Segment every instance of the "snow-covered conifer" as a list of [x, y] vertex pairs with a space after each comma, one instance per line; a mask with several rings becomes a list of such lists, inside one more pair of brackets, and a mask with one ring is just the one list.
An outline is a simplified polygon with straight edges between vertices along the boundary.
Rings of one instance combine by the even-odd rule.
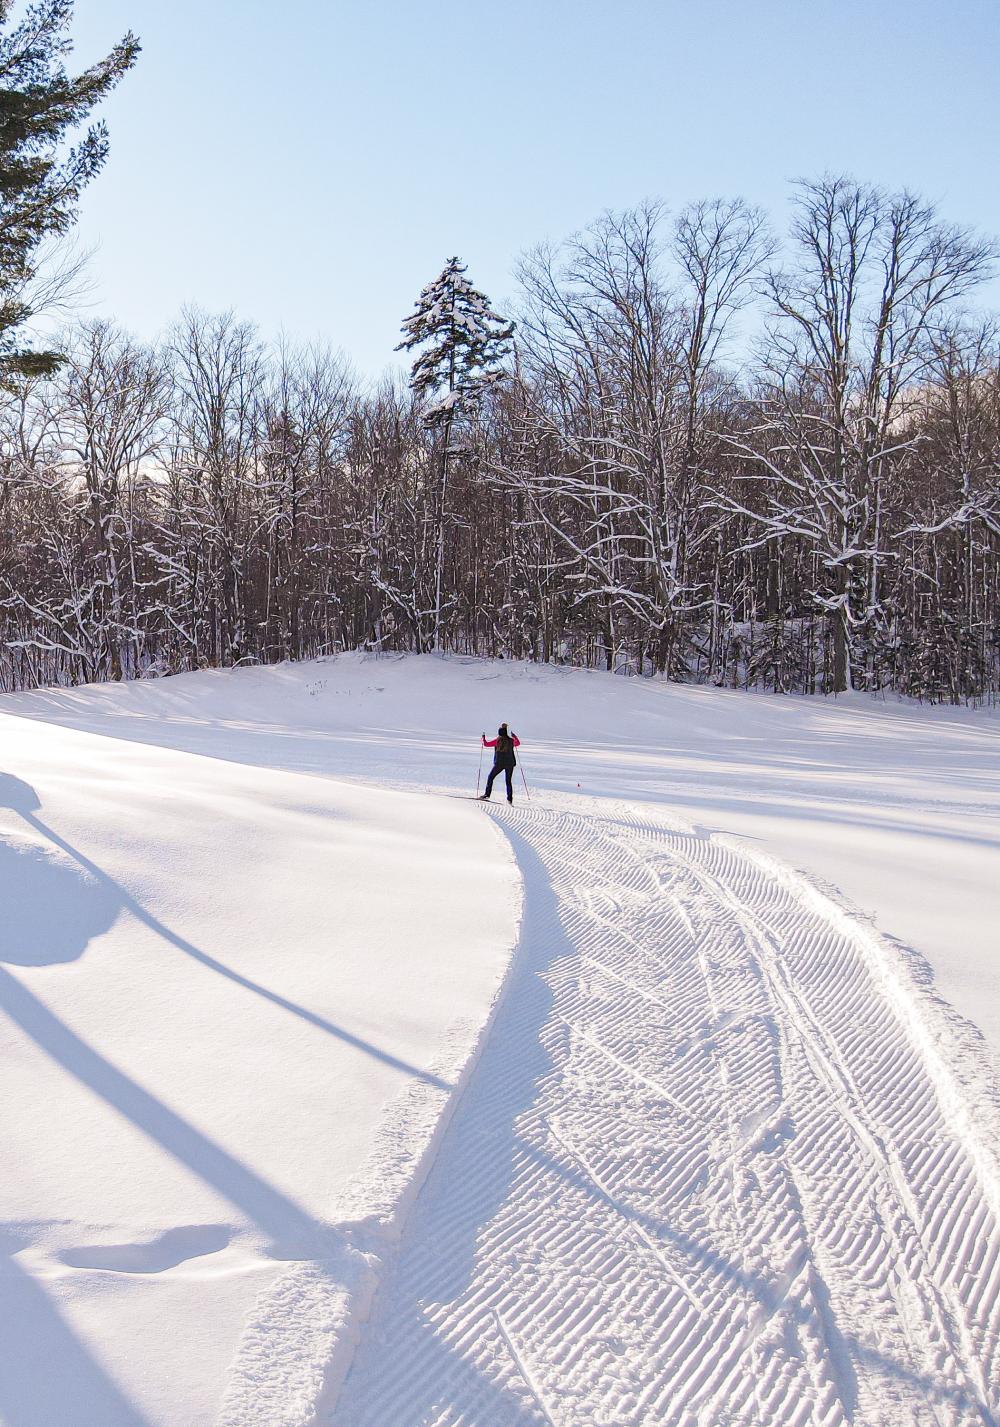
[[16, 333], [32, 314], [31, 284], [36, 275], [38, 249], [46, 238], [65, 233], [73, 224], [81, 191], [102, 167], [109, 149], [105, 125], [94, 125], [68, 153], [60, 152], [64, 140], [111, 90], [134, 63], [139, 53], [139, 42], [129, 32], [106, 57], [76, 77], [68, 76], [62, 60], [71, 47], [67, 32], [73, 9], [72, 0], [38, 0], [11, 25], [12, 2], [0, 0], [0, 255], [0, 372], [31, 375], [51, 371], [58, 361], [54, 354], [16, 350]]
[[401, 324], [404, 336], [396, 351], [425, 347], [413, 362], [410, 384], [412, 389], [429, 403], [424, 416], [429, 426], [443, 425], [460, 412], [464, 412], [491, 385], [503, 377], [502, 361], [508, 354], [514, 327], [492, 309], [488, 298], [465, 278], [466, 266], [453, 256], [437, 278], [422, 290], [412, 314]]
[[449, 461], [454, 452], [451, 438], [457, 419], [469, 416], [486, 390], [503, 378], [502, 361], [509, 351], [514, 327], [493, 310], [488, 299], [465, 278], [466, 267], [457, 256], [450, 258], [440, 275], [421, 292], [412, 314], [402, 325], [404, 336], [396, 351], [423, 347], [412, 366], [410, 387], [425, 402], [424, 421], [431, 429], [440, 430], [435, 589], [433, 620], [433, 648], [441, 648], [442, 596], [448, 504]]

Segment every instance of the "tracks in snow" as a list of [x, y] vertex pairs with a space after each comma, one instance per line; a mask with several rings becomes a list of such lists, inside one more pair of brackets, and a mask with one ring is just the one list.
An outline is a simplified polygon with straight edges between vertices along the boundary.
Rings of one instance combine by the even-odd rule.
[[956, 1094], [906, 996], [892, 993], [872, 945], [822, 899], [715, 839], [621, 819], [518, 809], [500, 814], [525, 878], [525, 918], [518, 958], [495, 1027], [415, 1208], [331, 1420], [339, 1427], [835, 1427], [997, 1427], [1000, 1421], [1000, 1200], [991, 1155], [956, 1117]]

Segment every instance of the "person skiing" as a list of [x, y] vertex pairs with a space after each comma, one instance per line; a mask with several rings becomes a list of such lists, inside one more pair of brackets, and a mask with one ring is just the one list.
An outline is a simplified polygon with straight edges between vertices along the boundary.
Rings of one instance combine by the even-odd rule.
[[515, 749], [521, 745], [516, 734], [509, 732], [506, 722], [500, 724], [496, 739], [488, 740], [484, 731], [482, 737], [482, 746], [495, 749], [493, 766], [488, 776], [485, 791], [479, 800], [490, 800], [494, 780], [501, 771], [505, 774], [507, 802], [513, 803], [512, 775], [516, 764]]

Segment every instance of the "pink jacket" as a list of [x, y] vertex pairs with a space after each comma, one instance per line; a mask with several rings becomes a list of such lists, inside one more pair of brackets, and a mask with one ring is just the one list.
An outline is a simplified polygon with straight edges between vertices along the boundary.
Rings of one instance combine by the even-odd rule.
[[[483, 735], [483, 746], [490, 748], [495, 748], [498, 741], [497, 737], [489, 741]], [[514, 747], [516, 748], [520, 746], [520, 741], [516, 734], [511, 733], [509, 736]]]

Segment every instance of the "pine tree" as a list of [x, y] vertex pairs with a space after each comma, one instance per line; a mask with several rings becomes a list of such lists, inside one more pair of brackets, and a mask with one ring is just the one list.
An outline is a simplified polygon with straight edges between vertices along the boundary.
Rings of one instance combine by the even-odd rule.
[[441, 648], [441, 603], [445, 545], [449, 462], [453, 454], [452, 435], [456, 420], [468, 417], [486, 391], [505, 375], [501, 364], [509, 352], [514, 327], [493, 310], [487, 297], [465, 278], [466, 266], [456, 257], [450, 258], [440, 275], [421, 292], [412, 314], [401, 324], [404, 337], [396, 351], [426, 347], [416, 358], [411, 369], [410, 388], [428, 403], [423, 416], [427, 426], [440, 432], [439, 445], [440, 472], [433, 647]]
[[73, 47], [67, 33], [73, 12], [73, 0], [41, 0], [29, 6], [18, 23], [9, 25], [14, 0], [0, 0], [0, 378], [9, 374], [35, 375], [51, 371], [60, 361], [56, 353], [17, 350], [17, 331], [33, 313], [26, 293], [36, 273], [39, 248], [46, 238], [65, 233], [75, 221], [80, 192], [104, 165], [108, 150], [107, 130], [103, 122], [90, 127], [76, 146], [66, 151], [62, 143], [135, 62], [140, 48], [130, 31], [103, 60], [74, 78], [67, 74], [63, 60]]
[[467, 267], [456, 257], [451, 257], [440, 275], [420, 293], [413, 314], [402, 323], [404, 339], [395, 349], [399, 351], [430, 344], [414, 361], [409, 386], [423, 398], [433, 397], [424, 415], [429, 426], [443, 426], [455, 413], [468, 411], [485, 389], [503, 376], [500, 364], [509, 352], [514, 326], [492, 310], [487, 296], [475, 289], [464, 276]]

